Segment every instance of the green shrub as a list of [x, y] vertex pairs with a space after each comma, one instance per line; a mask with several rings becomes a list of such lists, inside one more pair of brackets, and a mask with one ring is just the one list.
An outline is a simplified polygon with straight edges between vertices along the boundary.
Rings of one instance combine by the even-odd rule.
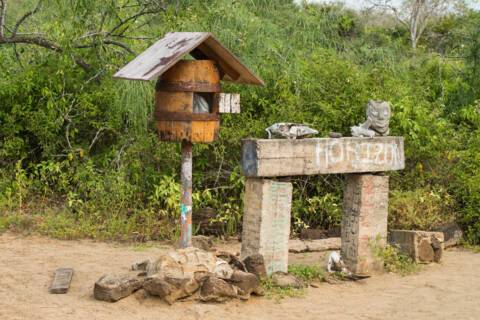
[[388, 244], [384, 246], [380, 246], [377, 239], [369, 244], [370, 248], [372, 251], [375, 257], [383, 261], [385, 271], [390, 272], [397, 273], [403, 276], [413, 273], [418, 271], [418, 265], [414, 262], [412, 258], [407, 255], [403, 253], [397, 247]]
[[454, 200], [452, 196], [442, 189], [436, 191], [425, 188], [409, 191], [403, 191], [393, 190], [390, 192], [389, 205], [389, 224], [391, 228], [402, 229], [412, 229], [431, 230], [439, 225], [446, 223], [451, 222], [455, 219]]
[[[391, 174], [391, 227], [427, 228], [454, 219], [461, 222], [470, 243], [480, 243], [479, 186], [479, 114], [478, 110], [480, 69], [479, 12], [470, 11], [432, 22], [432, 30], [414, 53], [408, 44], [408, 30], [387, 19], [357, 13], [337, 5], [296, 5], [291, 0], [267, 1], [188, 0], [172, 5], [165, 0], [166, 10], [125, 27], [125, 36], [118, 39], [140, 53], [157, 38], [169, 31], [203, 30], [212, 32], [265, 82], [265, 87], [240, 86], [224, 83], [224, 92], [239, 92], [242, 97], [242, 114], [223, 115], [219, 140], [210, 145], [194, 145], [194, 207], [214, 207], [226, 233], [238, 233], [241, 228], [243, 178], [239, 170], [241, 138], [265, 136], [264, 129], [275, 122], [286, 121], [306, 123], [319, 130], [322, 137], [334, 130], [348, 136], [351, 126], [364, 120], [364, 107], [369, 99], [385, 99], [392, 104], [391, 134], [405, 136], [406, 169]], [[158, 142], [152, 115], [153, 84], [113, 80], [111, 75], [134, 56], [117, 46], [100, 45], [79, 49], [74, 45], [97, 37], [81, 37], [94, 30], [109, 30], [138, 10], [116, 0], [105, 2], [87, 0], [74, 2], [56, 1], [44, 3], [38, 12], [22, 24], [22, 32], [34, 31], [45, 34], [64, 48], [62, 53], [31, 45], [0, 45], [0, 218], [0, 229], [29, 229], [60, 237], [95, 237], [144, 240], [175, 237], [178, 233], [178, 216], [180, 149], [178, 144]], [[295, 231], [306, 226], [328, 228], [340, 224], [343, 179], [338, 175], [317, 177], [294, 177], [294, 196], [292, 225]], [[34, 6], [28, 1], [9, 1], [9, 24]], [[80, 57], [92, 65], [91, 71], [78, 68], [71, 56]], [[141, 1], [153, 7], [162, 1]]]

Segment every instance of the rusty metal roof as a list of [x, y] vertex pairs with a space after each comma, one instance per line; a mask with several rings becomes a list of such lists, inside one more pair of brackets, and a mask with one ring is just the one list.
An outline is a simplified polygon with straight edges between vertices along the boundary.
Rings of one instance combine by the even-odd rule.
[[191, 54], [194, 58], [201, 59], [210, 59], [216, 61], [223, 75], [222, 80], [237, 83], [259, 85], [264, 85], [264, 82], [244, 65], [210, 33], [206, 32], [173, 32], [165, 34], [167, 35], [158, 41], [117, 72], [113, 77], [132, 80], [155, 80], [166, 71], [187, 54]]

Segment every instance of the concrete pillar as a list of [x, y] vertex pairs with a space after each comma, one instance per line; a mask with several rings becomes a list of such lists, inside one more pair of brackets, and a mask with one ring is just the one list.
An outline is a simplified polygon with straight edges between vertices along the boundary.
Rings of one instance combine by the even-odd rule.
[[341, 238], [341, 255], [348, 268], [353, 272], [359, 274], [373, 274], [383, 271], [383, 262], [379, 258], [375, 257], [372, 251], [372, 246], [385, 246], [387, 237], [387, 229], [389, 176], [366, 174], [348, 174], [346, 177], [346, 184], [344, 189], [343, 210]]
[[267, 276], [277, 271], [287, 272], [288, 268], [288, 244], [290, 228], [292, 192], [293, 187], [291, 183], [279, 182], [270, 179], [252, 178], [247, 178], [245, 186], [242, 243], [241, 255], [242, 259], [250, 255], [260, 253], [264, 258]]

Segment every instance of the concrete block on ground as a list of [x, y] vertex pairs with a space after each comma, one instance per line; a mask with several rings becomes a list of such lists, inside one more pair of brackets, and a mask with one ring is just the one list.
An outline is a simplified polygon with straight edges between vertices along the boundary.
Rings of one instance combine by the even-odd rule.
[[267, 274], [269, 275], [278, 271], [287, 272], [288, 268], [288, 258], [290, 227], [292, 192], [292, 183], [274, 181], [274, 180], [254, 178], [247, 178], [245, 186], [242, 243], [241, 255], [242, 259], [257, 253], [263, 255]]
[[453, 222], [454, 223], [450, 223], [442, 225], [434, 229], [434, 231], [441, 232], [443, 232], [444, 236], [444, 247], [447, 248], [456, 246], [460, 244], [463, 238], [463, 232], [459, 225]]
[[379, 258], [374, 256], [372, 246], [385, 246], [387, 238], [387, 228], [389, 177], [387, 176], [370, 174], [350, 174], [346, 176], [346, 184], [344, 190], [341, 238], [341, 256], [350, 271], [355, 273], [368, 275], [381, 272], [383, 271], [383, 261]]
[[396, 246], [403, 252], [410, 256], [415, 262], [420, 263], [440, 262], [444, 248], [444, 234], [441, 232], [431, 232], [415, 230], [391, 230], [388, 239], [391, 244]]

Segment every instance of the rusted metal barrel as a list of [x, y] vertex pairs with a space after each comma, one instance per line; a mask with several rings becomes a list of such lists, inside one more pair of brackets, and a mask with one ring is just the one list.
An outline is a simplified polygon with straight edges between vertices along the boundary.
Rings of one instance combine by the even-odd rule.
[[155, 115], [158, 133], [161, 141], [173, 141], [180, 142], [184, 140], [197, 143], [204, 143], [213, 142], [218, 136], [219, 125], [218, 104], [214, 94], [221, 91], [219, 72], [214, 61], [210, 60], [184, 60], [179, 62], [161, 76], [156, 85], [155, 108]]

